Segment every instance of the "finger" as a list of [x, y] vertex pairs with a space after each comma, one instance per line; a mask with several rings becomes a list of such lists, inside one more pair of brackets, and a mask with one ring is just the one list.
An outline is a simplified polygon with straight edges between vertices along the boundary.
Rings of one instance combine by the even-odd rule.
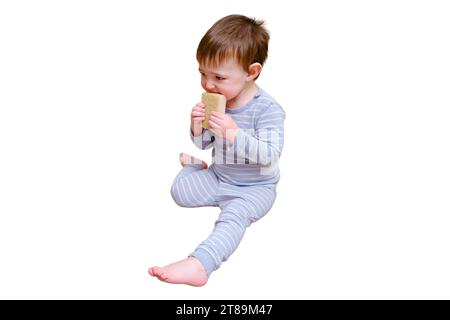
[[220, 126], [222, 124], [222, 120], [211, 114], [210, 117], [210, 121], [212, 120], [214, 123]]
[[221, 126], [220, 123], [219, 123], [213, 119], [210, 118], [209, 120], [209, 124], [211, 128], [218, 130], [220, 130]]
[[199, 116], [192, 117], [192, 120], [197, 121], [203, 120], [206, 118], [201, 116], [200, 116]]
[[221, 113], [222, 112], [212, 111], [211, 114], [220, 119], [224, 118], [225, 114]]
[[209, 123], [212, 123], [214, 127], [218, 127], [217, 119], [213, 118], [215, 117], [210, 116], [209, 119]]
[[193, 114], [195, 113], [191, 114], [191, 118], [205, 117], [205, 114]]
[[205, 108], [197, 107], [198, 106], [195, 107], [191, 110], [201, 112], [205, 112]]

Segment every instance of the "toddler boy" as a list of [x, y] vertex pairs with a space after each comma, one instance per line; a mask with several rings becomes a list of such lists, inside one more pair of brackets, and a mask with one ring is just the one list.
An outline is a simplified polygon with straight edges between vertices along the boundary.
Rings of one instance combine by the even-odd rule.
[[205, 104], [199, 103], [193, 107], [191, 114], [191, 138], [195, 145], [202, 149], [212, 148], [212, 163], [209, 167], [205, 162], [182, 153], [179, 158], [183, 168], [174, 180], [171, 190], [172, 197], [177, 204], [183, 207], [215, 206], [220, 208], [221, 212], [210, 236], [197, 247], [187, 258], [163, 267], [153, 267], [149, 269], [149, 274], [165, 282], [202, 286], [207, 282], [211, 273], [236, 250], [248, 226], [263, 217], [271, 208], [276, 198], [276, 187], [280, 177], [278, 162], [283, 147], [285, 113], [279, 104], [269, 95], [254, 83], [261, 72], [268, 53], [269, 35], [262, 22], [240, 15], [230, 15], [219, 20], [211, 27], [200, 41], [197, 52], [202, 87], [206, 92], [222, 94], [227, 100], [225, 113], [212, 112], [209, 121], [209, 129], [202, 128], [202, 122], [205, 118]]

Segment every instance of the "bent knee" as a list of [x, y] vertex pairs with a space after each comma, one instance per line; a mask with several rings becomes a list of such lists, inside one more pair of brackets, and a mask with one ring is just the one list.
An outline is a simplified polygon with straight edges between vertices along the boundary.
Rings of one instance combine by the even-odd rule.
[[191, 201], [189, 201], [188, 195], [184, 192], [179, 183], [173, 183], [172, 187], [171, 188], [171, 195], [173, 199], [176, 204], [182, 207], [192, 207], [193, 205]]

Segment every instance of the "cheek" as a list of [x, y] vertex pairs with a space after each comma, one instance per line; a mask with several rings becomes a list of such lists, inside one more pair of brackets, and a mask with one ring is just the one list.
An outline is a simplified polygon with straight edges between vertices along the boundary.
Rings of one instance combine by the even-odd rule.
[[206, 81], [202, 79], [201, 82], [201, 86], [204, 87], [202, 88], [206, 90]]
[[228, 86], [224, 86], [221, 88], [223, 93], [227, 96], [232, 97], [236, 95], [238, 91], [236, 87], [232, 85], [226, 85]]
[[219, 86], [218, 88], [222, 95], [223, 94], [227, 99], [228, 101], [233, 94], [231, 89], [230, 91], [230, 88], [226, 86]]

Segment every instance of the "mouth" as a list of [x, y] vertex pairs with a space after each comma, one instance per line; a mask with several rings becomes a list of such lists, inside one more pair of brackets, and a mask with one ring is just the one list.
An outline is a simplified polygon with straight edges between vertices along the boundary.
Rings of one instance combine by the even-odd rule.
[[225, 97], [222, 93], [214, 91], [206, 91], [207, 93], [212, 94], [221, 95]]
[[221, 93], [222, 92], [211, 90], [206, 90], [207, 93], [212, 93], [214, 94], [225, 95]]

